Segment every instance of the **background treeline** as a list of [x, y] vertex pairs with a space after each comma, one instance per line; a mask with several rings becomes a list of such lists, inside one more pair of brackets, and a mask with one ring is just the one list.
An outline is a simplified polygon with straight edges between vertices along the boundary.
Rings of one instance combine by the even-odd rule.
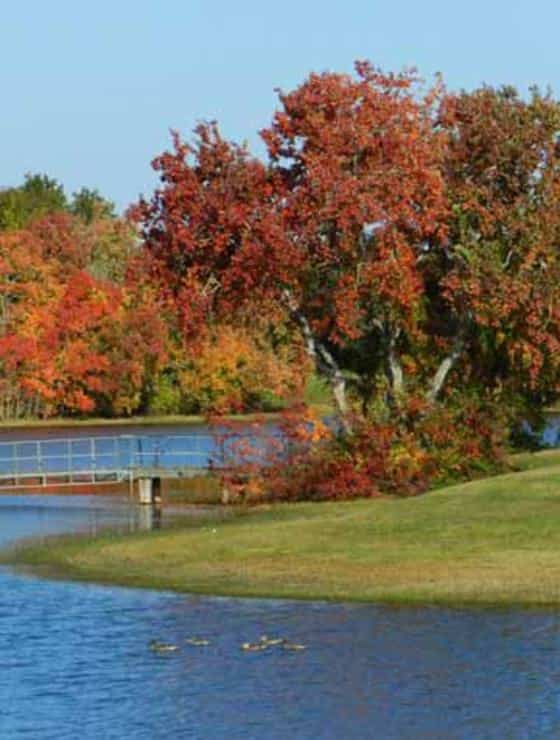
[[46, 175], [28, 175], [21, 186], [0, 191], [0, 414], [2, 420], [73, 415], [124, 416], [136, 413], [172, 414], [217, 411], [266, 410], [282, 406], [282, 399], [297, 393], [302, 380], [300, 355], [283, 332], [260, 321], [223, 323], [199, 340], [186, 342], [174, 313], [165, 302], [134, 227], [125, 219], [118, 217], [112, 204], [96, 191], [84, 188], [68, 199], [61, 184]]

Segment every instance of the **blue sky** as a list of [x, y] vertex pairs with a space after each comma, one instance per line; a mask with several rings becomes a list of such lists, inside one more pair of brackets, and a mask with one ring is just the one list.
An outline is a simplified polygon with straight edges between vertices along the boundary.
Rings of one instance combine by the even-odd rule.
[[97, 0], [93, 4], [66, 0], [34, 1], [4, 4], [0, 26], [0, 55], [3, 102], [0, 120], [0, 185], [18, 184], [26, 171], [45, 172], [63, 182], [69, 193], [83, 185], [98, 188], [122, 208], [156, 185], [149, 162], [169, 144], [168, 128], [177, 128], [187, 135], [200, 119], [217, 119], [228, 139], [245, 140], [259, 153], [258, 130], [268, 123], [276, 103], [274, 88], [292, 89], [312, 70], [351, 71], [354, 59], [367, 58], [386, 69], [397, 70], [414, 64], [426, 79], [439, 70], [450, 88], [473, 88], [482, 82], [514, 84], [524, 91], [532, 83], [550, 87], [560, 95], [560, 68], [557, 51], [560, 5], [557, 0], [471, 0], [461, 3], [450, 0], [285, 0], [278, 2], [247, 0]]

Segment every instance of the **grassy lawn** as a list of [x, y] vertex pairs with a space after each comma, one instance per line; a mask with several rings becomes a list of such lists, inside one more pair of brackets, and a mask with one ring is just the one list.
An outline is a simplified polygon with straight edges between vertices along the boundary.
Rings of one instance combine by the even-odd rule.
[[515, 462], [523, 471], [446, 488], [416, 498], [393, 500], [363, 500], [343, 503], [282, 505], [240, 512], [226, 520], [207, 520], [181, 524], [169, 530], [123, 536], [107, 535], [97, 539], [65, 538], [17, 549], [4, 555], [5, 562], [42, 568], [45, 575], [201, 593], [408, 603], [495, 605], [560, 605], [560, 454], [556, 451], [515, 457]]

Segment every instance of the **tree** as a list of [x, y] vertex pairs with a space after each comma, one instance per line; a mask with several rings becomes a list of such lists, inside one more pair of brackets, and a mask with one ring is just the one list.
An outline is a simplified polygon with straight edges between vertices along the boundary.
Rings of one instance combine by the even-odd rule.
[[345, 377], [340, 358], [344, 350], [359, 340], [374, 347], [369, 357], [377, 363], [382, 353], [393, 393], [401, 393], [401, 374], [393, 348], [405, 328], [413, 328], [422, 291], [414, 265], [427, 239], [437, 235], [445, 207], [440, 169], [441, 143], [432, 126], [435, 91], [419, 102], [413, 75], [386, 76], [364, 63], [358, 63], [357, 78], [335, 74], [314, 75], [291, 95], [281, 95], [283, 109], [276, 114], [272, 127], [262, 133], [272, 161], [268, 169], [241, 148], [225, 143], [214, 125], [198, 127], [196, 145], [187, 146], [174, 134], [174, 153], [165, 153], [154, 162], [163, 183], [150, 203], [142, 201], [136, 211], [148, 249], [167, 272], [170, 289], [183, 314], [188, 313], [196, 327], [210, 311], [229, 311], [247, 300], [257, 300], [289, 315], [301, 332], [308, 352], [330, 383], [342, 418], [347, 416]]
[[[25, 388], [25, 381], [29, 359], [33, 354], [35, 347], [33, 340], [14, 332], [14, 327], [26, 324], [29, 306], [46, 306], [55, 298], [59, 283], [55, 265], [44, 260], [40, 240], [28, 232], [0, 232], [0, 418], [6, 419], [40, 415], [43, 409], [42, 401], [39, 395]], [[28, 324], [29, 330], [32, 335], [34, 325]]]
[[560, 268], [557, 245], [560, 232], [560, 150], [558, 142], [560, 108], [557, 102], [533, 89], [529, 100], [523, 100], [513, 88], [494, 89], [487, 87], [472, 92], [446, 96], [440, 111], [439, 124], [447, 135], [444, 175], [450, 208], [444, 249], [430, 249], [424, 266], [428, 312], [425, 331], [433, 347], [447, 347], [446, 355], [435, 376], [429, 394], [432, 401], [439, 395], [451, 369], [459, 362], [462, 370], [461, 386], [472, 385], [498, 393], [502, 399], [524, 398], [537, 408], [550, 401], [558, 391], [560, 321]]
[[100, 219], [88, 224], [63, 210], [32, 220], [25, 229], [0, 232], [0, 415], [4, 418], [74, 413], [129, 414], [142, 405], [146, 388], [166, 358], [167, 330], [155, 293], [128, 250], [135, 239], [131, 227], [117, 219]]
[[8, 188], [0, 192], [0, 230], [19, 229], [26, 227], [33, 219], [49, 214], [64, 211], [67, 207], [67, 200], [62, 186], [58, 181], [43, 174], [34, 174], [28, 173], [22, 186], [14, 188]]
[[266, 169], [262, 163], [250, 157], [246, 149], [228, 143], [220, 135], [216, 125], [212, 123], [197, 126], [195, 145], [184, 144], [177, 133], [173, 134], [174, 152], [166, 152], [154, 160], [153, 168], [160, 173], [162, 187], [156, 191], [151, 201], [142, 200], [131, 212], [131, 217], [140, 223], [145, 246], [152, 259], [152, 269], [166, 298], [178, 309], [185, 337], [200, 335], [209, 320], [229, 317], [237, 306], [266, 293], [261, 283], [265, 275], [257, 276], [258, 264], [251, 269], [242, 261], [247, 241], [253, 238], [253, 226], [260, 213], [265, 217], [264, 200], [271, 190]]
[[360, 387], [377, 386], [379, 371], [386, 376], [388, 402], [394, 403], [404, 392], [399, 349], [406, 343], [406, 336], [416, 334], [424, 290], [418, 266], [427, 242], [441, 239], [446, 208], [441, 170], [444, 140], [434, 128], [434, 105], [440, 93], [437, 88], [420, 98], [414, 74], [386, 75], [365, 62], [356, 63], [357, 78], [336, 74], [313, 75], [293, 93], [280, 95], [282, 109], [276, 113], [271, 127], [262, 132], [270, 157], [275, 189], [274, 207], [280, 226], [263, 236], [275, 257], [281, 299], [303, 334], [309, 354], [316, 360], [318, 370], [329, 379], [341, 416], [347, 416], [345, 369], [371, 379]]
[[93, 277], [121, 284], [124, 282], [129, 263], [138, 252], [138, 241], [133, 228], [126, 220], [120, 218], [98, 217], [90, 223], [85, 222], [79, 217], [66, 212], [57, 212], [36, 219], [29, 224], [25, 231], [35, 236], [41, 245], [42, 259], [58, 261], [60, 270], [65, 274], [74, 269], [87, 270]]
[[144, 387], [151, 377], [156, 375], [166, 356], [166, 332], [155, 302], [151, 302], [148, 297], [95, 279], [83, 271], [76, 271], [66, 283], [58, 284], [47, 302], [30, 300], [23, 304], [0, 339], [0, 364], [5, 378], [11, 378], [26, 398], [40, 400], [41, 413], [46, 416], [97, 412], [103, 415], [128, 415], [140, 407]]
[[559, 234], [559, 106], [535, 90], [526, 101], [510, 88], [449, 95], [440, 84], [422, 96], [414, 74], [387, 75], [365, 63], [356, 64], [356, 75], [313, 74], [293, 92], [280, 95], [281, 106], [262, 135], [270, 155], [267, 166], [221, 138], [215, 124], [199, 127], [194, 145], [185, 145], [175, 133], [173, 149], [154, 160], [163, 182], [150, 202], [142, 201], [135, 212], [147, 247], [191, 334], [219, 316], [231, 314], [251, 301], [277, 321], [287, 315], [298, 328], [317, 369], [330, 382], [343, 426], [351, 430], [347, 385], [361, 399], [363, 414], [374, 413], [410, 429], [443, 403], [459, 409], [462, 397], [471, 410], [478, 395], [487, 415], [488, 403], [528, 401], [540, 405], [558, 393], [560, 277], [557, 246]]
[[178, 385], [182, 393], [181, 411], [188, 413], [239, 413], [251, 411], [267, 410], [281, 399], [299, 397], [308, 374], [305, 370], [305, 359], [297, 345], [277, 344], [276, 348], [269, 334], [253, 322], [250, 328], [222, 323], [215, 325], [214, 330], [194, 345], [190, 345], [178, 352], [175, 367]]
[[113, 203], [102, 196], [97, 189], [91, 189], [84, 187], [73, 194], [72, 201], [69, 207], [71, 213], [81, 218], [85, 223], [89, 224], [98, 219], [116, 218], [115, 207]]

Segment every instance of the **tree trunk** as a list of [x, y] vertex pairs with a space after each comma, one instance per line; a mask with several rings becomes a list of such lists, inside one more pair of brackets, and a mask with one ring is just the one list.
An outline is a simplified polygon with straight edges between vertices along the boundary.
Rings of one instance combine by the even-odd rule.
[[385, 364], [386, 368], [385, 372], [389, 385], [389, 389], [388, 400], [390, 405], [395, 405], [404, 392], [404, 374], [398, 353], [396, 349], [396, 344], [400, 334], [400, 329], [392, 331], [386, 327], [385, 332], [387, 339], [387, 355]]
[[316, 338], [307, 319], [301, 311], [297, 303], [291, 293], [285, 289], [283, 293], [284, 302], [290, 313], [291, 318], [298, 326], [301, 332], [307, 354], [313, 359], [318, 373], [327, 379], [330, 385], [338, 415], [341, 425], [345, 433], [350, 434], [352, 430], [348, 417], [348, 407], [346, 395], [346, 382], [343, 374], [337, 362], [327, 347]]
[[465, 346], [465, 342], [463, 333], [459, 333], [455, 339], [450, 353], [442, 360], [430, 384], [430, 387], [426, 397], [430, 403], [434, 403], [442, 389], [449, 373], [459, 358]]

